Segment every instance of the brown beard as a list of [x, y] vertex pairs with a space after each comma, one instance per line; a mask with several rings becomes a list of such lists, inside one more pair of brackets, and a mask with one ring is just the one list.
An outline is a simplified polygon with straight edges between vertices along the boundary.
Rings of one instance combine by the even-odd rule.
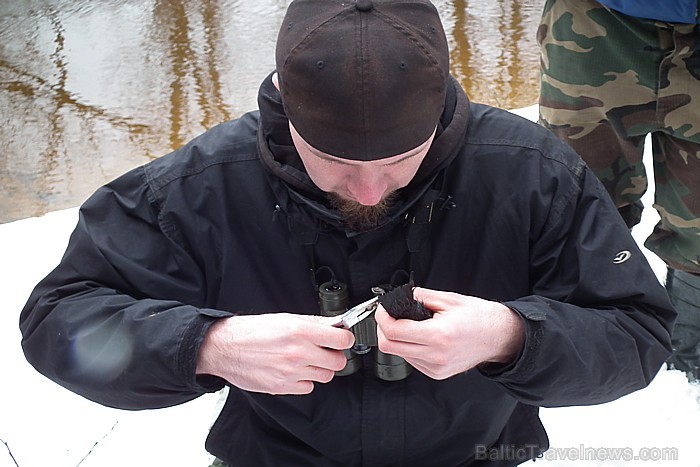
[[328, 197], [330, 201], [331, 207], [338, 211], [347, 227], [354, 231], [359, 232], [369, 230], [377, 226], [381, 220], [387, 213], [396, 200], [396, 193], [390, 193], [377, 204], [372, 206], [363, 205], [354, 201], [345, 199], [334, 193], [328, 193]]

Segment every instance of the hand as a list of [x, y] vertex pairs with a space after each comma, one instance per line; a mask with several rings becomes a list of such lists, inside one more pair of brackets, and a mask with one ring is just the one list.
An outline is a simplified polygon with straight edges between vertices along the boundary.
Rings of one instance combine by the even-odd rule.
[[420, 288], [415, 288], [414, 297], [434, 312], [433, 318], [422, 321], [395, 320], [380, 306], [375, 313], [379, 349], [383, 352], [400, 356], [421, 372], [434, 379], [445, 379], [468, 370], [484, 362], [508, 363], [516, 357], [523, 346], [525, 333], [522, 319], [505, 305], [471, 296]]
[[198, 355], [197, 374], [208, 374], [222, 377], [234, 385], [244, 390], [274, 394], [308, 394], [314, 389], [314, 382], [326, 383], [331, 380], [335, 372], [345, 367], [346, 359], [342, 351], [354, 345], [354, 336], [350, 331], [330, 326], [328, 317], [279, 313], [232, 317], [221, 319], [212, 325], [206, 335]]

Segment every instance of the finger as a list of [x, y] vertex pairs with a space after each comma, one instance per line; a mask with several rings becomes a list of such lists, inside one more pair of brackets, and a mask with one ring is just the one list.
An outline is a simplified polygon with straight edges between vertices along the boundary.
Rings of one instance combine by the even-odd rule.
[[396, 319], [392, 317], [382, 308], [378, 308], [375, 314], [375, 319], [377, 323], [378, 333], [381, 331], [386, 340], [394, 342], [401, 342], [417, 344], [428, 344], [429, 330], [431, 326], [430, 320], [418, 321], [407, 319]]
[[389, 327], [393, 325], [398, 319], [392, 317], [380, 303], [375, 312], [374, 316], [375, 320], [379, 326]]
[[253, 391], [256, 392], [265, 392], [274, 395], [302, 395], [309, 394], [313, 391], [314, 387], [314, 382], [307, 380], [303, 380], [295, 383], [282, 386], [281, 387], [263, 391]]
[[303, 315], [299, 317], [307, 321], [312, 325], [311, 332], [311, 341], [318, 346], [336, 350], [343, 350], [351, 348], [354, 344], [355, 338], [353, 333], [347, 329], [337, 328], [331, 325], [337, 320], [332, 317], [321, 316], [317, 315]]
[[317, 334], [318, 340], [314, 340], [314, 343], [325, 348], [336, 350], [343, 350], [351, 348], [355, 342], [355, 335], [349, 330], [330, 327], [331, 328], [325, 327]]
[[309, 315], [308, 315], [300, 315], [305, 319], [311, 320], [311, 321], [319, 323], [325, 326], [334, 326], [338, 321], [338, 317], [336, 316]]
[[307, 367], [304, 375], [302, 381], [309, 381], [323, 383], [327, 383], [331, 381], [335, 375], [335, 370], [330, 370], [326, 368], [322, 368], [314, 366]]
[[[277, 370], [263, 380], [265, 383], [252, 386], [253, 390], [258, 390], [262, 392], [268, 392], [272, 394], [301, 394], [310, 392], [313, 388], [313, 383], [327, 383], [331, 381], [337, 372], [345, 366], [345, 359], [341, 352], [325, 350], [325, 352], [333, 357], [324, 361], [319, 361], [314, 358], [310, 358], [311, 363], [290, 368]], [[258, 385], [263, 389], [255, 389]], [[333, 361], [338, 363], [328, 363], [328, 361]]]
[[425, 344], [418, 342], [411, 342], [387, 338], [385, 333], [378, 325], [377, 329], [378, 347], [383, 352], [403, 357], [414, 357], [422, 355], [426, 350], [427, 348]]
[[339, 371], [343, 369], [347, 363], [347, 359], [342, 350], [335, 350], [327, 348], [314, 346], [309, 349], [304, 359], [303, 365], [311, 367], [315, 367], [325, 369], [331, 371]]
[[327, 356], [322, 365], [317, 365], [323, 368], [329, 370], [333, 372], [342, 370], [347, 365], [347, 359], [345, 355], [342, 351], [333, 351], [327, 350]]
[[406, 360], [409, 364], [418, 371], [431, 378], [437, 380], [442, 380], [447, 378], [449, 376], [443, 375], [438, 371], [436, 371], [431, 365], [426, 365], [418, 361], [409, 361], [407, 358]]
[[454, 306], [458, 306], [461, 302], [461, 295], [455, 293], [415, 287], [414, 290], [414, 298], [422, 303], [433, 312], [439, 312]]

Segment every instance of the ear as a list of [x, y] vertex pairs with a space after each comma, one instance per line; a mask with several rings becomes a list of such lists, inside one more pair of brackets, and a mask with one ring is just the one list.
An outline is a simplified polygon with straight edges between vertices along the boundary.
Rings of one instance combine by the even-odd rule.
[[272, 78], [271, 78], [274, 85], [278, 91], [280, 90], [279, 81], [277, 72], [275, 72], [274, 74], [273, 72]]

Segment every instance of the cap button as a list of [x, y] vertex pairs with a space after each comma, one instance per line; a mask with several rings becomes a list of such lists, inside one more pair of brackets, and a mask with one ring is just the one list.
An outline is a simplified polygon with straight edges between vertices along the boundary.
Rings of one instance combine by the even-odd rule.
[[356, 3], [356, 8], [358, 11], [365, 12], [372, 10], [373, 6], [372, 0], [357, 0]]

